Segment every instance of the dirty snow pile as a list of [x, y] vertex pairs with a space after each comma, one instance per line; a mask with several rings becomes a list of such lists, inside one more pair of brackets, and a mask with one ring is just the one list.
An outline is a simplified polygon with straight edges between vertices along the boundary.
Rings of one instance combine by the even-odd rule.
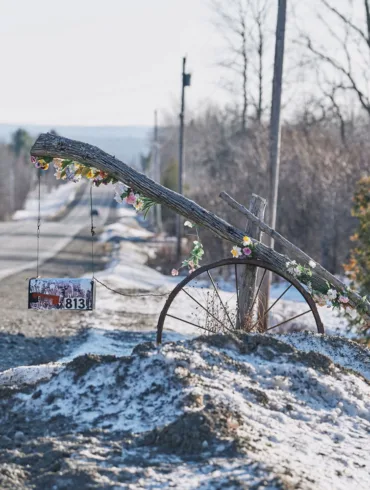
[[[265, 336], [256, 334], [239, 337], [214, 335], [178, 342], [170, 342], [158, 347], [150, 342], [139, 344], [128, 357], [86, 355], [78, 357], [64, 367], [52, 368], [47, 379], [30, 386], [7, 400], [7, 410], [0, 413], [1, 433], [10, 439], [13, 430], [36, 431], [31, 453], [41, 452], [35, 448], [37, 437], [42, 441], [42, 447], [62, 461], [55, 470], [45, 469], [34, 488], [71, 488], [68, 484], [81, 488], [120, 488], [243, 489], [368, 489], [370, 478], [370, 410], [369, 351], [350, 341], [308, 334]], [[31, 480], [32, 468], [24, 464], [32, 459], [27, 449], [14, 449], [12, 468]], [[0, 485], [3, 472], [0, 463]], [[20, 450], [29, 455], [20, 457]]]

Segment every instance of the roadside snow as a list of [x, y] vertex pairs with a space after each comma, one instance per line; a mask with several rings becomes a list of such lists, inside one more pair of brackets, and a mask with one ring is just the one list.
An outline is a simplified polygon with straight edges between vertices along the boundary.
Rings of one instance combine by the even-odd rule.
[[[63, 210], [75, 197], [81, 183], [66, 182], [48, 191], [46, 186], [42, 184], [40, 193], [41, 197], [41, 203], [40, 208], [41, 216], [43, 219], [55, 216], [57, 214]], [[13, 220], [36, 220], [38, 215], [38, 189], [34, 188], [29, 194], [25, 203], [24, 209], [16, 211], [13, 216]]]
[[0, 386], [16, 386], [26, 384], [34, 384], [42, 380], [48, 380], [55, 374], [60, 372], [65, 365], [61, 363], [51, 363], [43, 365], [21, 366], [6, 370], [0, 373]]

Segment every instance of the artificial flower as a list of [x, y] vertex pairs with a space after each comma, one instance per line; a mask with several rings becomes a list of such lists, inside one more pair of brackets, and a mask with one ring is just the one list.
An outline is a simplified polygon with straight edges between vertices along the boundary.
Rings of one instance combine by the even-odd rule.
[[327, 292], [327, 296], [329, 300], [334, 300], [336, 299], [338, 294], [336, 290], [334, 289], [329, 289]]
[[242, 255], [242, 252], [240, 247], [236, 246], [234, 246], [231, 251], [231, 254], [236, 258]]
[[63, 160], [59, 158], [55, 158], [54, 157], [53, 162], [54, 169], [58, 170], [61, 169]]
[[86, 178], [91, 179], [95, 177], [95, 171], [92, 169], [90, 169], [86, 175]]
[[120, 194], [116, 193], [114, 196], [114, 200], [118, 203], [120, 204], [124, 201], [123, 200]]
[[251, 245], [252, 241], [248, 236], [244, 236], [243, 239], [243, 244], [245, 247], [249, 247], [247, 246]]
[[185, 221], [184, 226], [186, 227], [193, 228], [194, 225], [189, 221]]
[[249, 256], [252, 254], [252, 250], [248, 247], [244, 247], [246, 248], [243, 248], [243, 251], [244, 255]]
[[114, 187], [115, 192], [120, 195], [121, 195], [125, 192], [126, 188], [126, 186], [121, 182], [117, 182]]
[[189, 270], [189, 274], [195, 271], [195, 265], [193, 260], [189, 260], [188, 263]]
[[[134, 195], [135, 199], [135, 203], [133, 205], [136, 211], [139, 211], [143, 209], [144, 203], [141, 199], [135, 197]], [[126, 202], [128, 202], [127, 199], [129, 198], [126, 198]]]
[[172, 269], [171, 274], [173, 276], [178, 276], [179, 272], [177, 269]]
[[311, 268], [315, 268], [316, 267], [316, 263], [312, 260], [309, 261], [309, 265]]
[[138, 209], [135, 207], [136, 201], [137, 203], [137, 198], [133, 192], [131, 191], [127, 196], [125, 199], [126, 203], [132, 205], [134, 205], [135, 209]]
[[340, 295], [339, 300], [342, 304], [348, 304], [349, 302], [349, 298], [342, 295]]
[[75, 175], [74, 169], [73, 167], [73, 171], [70, 167], [71, 166], [67, 166], [65, 170], [67, 172], [65, 172], [67, 180], [71, 181], [76, 183], [77, 182], [81, 179], [81, 175]]

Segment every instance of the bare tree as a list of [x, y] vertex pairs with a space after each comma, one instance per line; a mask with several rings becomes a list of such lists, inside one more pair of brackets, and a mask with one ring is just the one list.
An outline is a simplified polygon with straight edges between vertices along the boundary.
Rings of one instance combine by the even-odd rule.
[[[322, 92], [327, 98], [328, 103], [340, 121], [342, 141], [345, 141], [345, 129], [342, 108], [347, 93], [353, 94], [360, 106], [370, 117], [370, 92], [369, 88], [370, 74], [370, 0], [362, 0], [362, 7], [360, 11], [356, 1], [357, 11], [352, 0], [347, 0], [347, 4], [341, 8], [336, 6], [336, 2], [327, 0], [321, 0], [322, 9], [318, 15], [321, 22], [330, 37], [332, 48], [326, 44], [322, 45], [307, 34], [301, 35], [298, 42], [304, 45], [313, 60], [319, 63], [319, 71], [321, 75], [321, 84]], [[360, 17], [356, 14], [361, 11]]]
[[242, 132], [246, 130], [248, 117], [261, 122], [266, 106], [264, 99], [266, 52], [267, 39], [269, 31], [266, 27], [269, 8], [269, 0], [229, 0], [225, 1], [213, 0], [212, 5], [216, 18], [215, 25], [225, 39], [227, 47], [227, 56], [219, 62], [221, 66], [237, 74], [238, 78], [238, 93], [241, 98], [240, 124]]

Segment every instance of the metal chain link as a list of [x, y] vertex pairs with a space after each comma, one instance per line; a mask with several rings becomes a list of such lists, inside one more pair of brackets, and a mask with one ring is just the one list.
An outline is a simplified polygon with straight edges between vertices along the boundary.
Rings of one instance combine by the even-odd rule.
[[38, 169], [38, 207], [37, 228], [37, 269], [36, 276], [38, 279], [39, 275], [39, 249], [40, 237], [41, 217], [41, 169]]

